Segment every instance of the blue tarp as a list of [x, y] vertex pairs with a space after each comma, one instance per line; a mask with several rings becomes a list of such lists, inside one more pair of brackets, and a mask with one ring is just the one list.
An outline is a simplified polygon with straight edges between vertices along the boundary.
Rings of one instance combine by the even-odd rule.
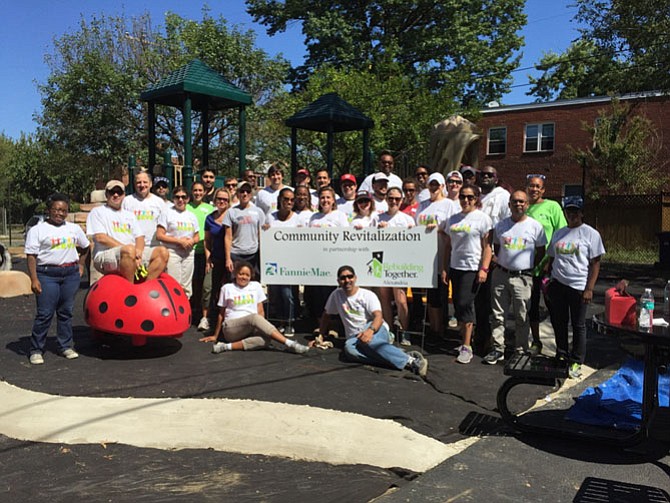
[[[639, 429], [641, 421], [641, 414], [643, 375], [643, 362], [629, 358], [611, 378], [598, 386], [586, 389], [566, 415], [566, 419], [586, 424], [611, 427], [624, 430], [632, 430]], [[659, 375], [659, 406], [669, 406], [670, 375]]]

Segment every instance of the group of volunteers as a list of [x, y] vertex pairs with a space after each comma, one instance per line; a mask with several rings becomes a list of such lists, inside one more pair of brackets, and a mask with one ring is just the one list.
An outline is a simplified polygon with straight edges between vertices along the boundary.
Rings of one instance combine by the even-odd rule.
[[[258, 188], [256, 174], [248, 169], [240, 179], [227, 178], [224, 187], [215, 188], [215, 171], [205, 167], [190, 188], [175, 186], [168, 201], [168, 179], [139, 172], [134, 177], [134, 192], [128, 196], [123, 182], [111, 179], [105, 186], [106, 203], [89, 212], [85, 234], [78, 225], [67, 222], [68, 198], [54, 193], [47, 202], [47, 219], [29, 231], [25, 246], [32, 286], [37, 299], [37, 312], [31, 337], [30, 363], [42, 364], [46, 335], [54, 313], [58, 319], [58, 349], [65, 358], [77, 358], [73, 345], [71, 320], [74, 297], [91, 239], [93, 267], [102, 274], [118, 274], [132, 282], [139, 267], [144, 267], [148, 281], [166, 271], [180, 283], [199, 315], [198, 329], [206, 333], [200, 340], [214, 343], [212, 352], [263, 348], [275, 341], [300, 354], [310, 348], [291, 339], [300, 304], [296, 285], [269, 285], [267, 295], [258, 281], [260, 233], [271, 227], [374, 227], [385, 228], [422, 226], [438, 235], [438, 287], [426, 292], [429, 339], [441, 339], [447, 317], [450, 289], [454, 311], [448, 325], [459, 328], [461, 343], [456, 350], [456, 362], [470, 364], [474, 353], [483, 354], [483, 363], [494, 364], [518, 352], [542, 353], [539, 331], [541, 298], [547, 304], [556, 338], [557, 356], [568, 361], [571, 377], [578, 377], [586, 352], [585, 314], [599, 271], [599, 259], [605, 252], [599, 232], [583, 222], [583, 198], [565, 197], [562, 205], [544, 198], [546, 175], [528, 174], [526, 187], [515, 191], [498, 180], [496, 169], [489, 165], [477, 170], [467, 165], [446, 175], [418, 165], [413, 177], [402, 179], [394, 173], [394, 157], [387, 151], [379, 156], [379, 169], [359, 183], [353, 174], [342, 174], [336, 191], [327, 169], [312, 173], [299, 168], [292, 187], [284, 184], [284, 168], [273, 163], [267, 171], [267, 186]], [[411, 371], [425, 378], [428, 362], [419, 351], [406, 352], [394, 344], [394, 330], [400, 346], [411, 346], [407, 288], [358, 288], [354, 268], [342, 264], [337, 273], [338, 289], [330, 285], [304, 287], [304, 305], [313, 319], [320, 318], [318, 334], [327, 337], [332, 316], [340, 316], [347, 336], [343, 352], [349, 360]], [[505, 318], [512, 312], [516, 323], [513, 338], [506, 341]], [[267, 320], [264, 306], [267, 299], [272, 319], [280, 320], [278, 328]], [[573, 339], [569, 347], [568, 324], [572, 322]]]

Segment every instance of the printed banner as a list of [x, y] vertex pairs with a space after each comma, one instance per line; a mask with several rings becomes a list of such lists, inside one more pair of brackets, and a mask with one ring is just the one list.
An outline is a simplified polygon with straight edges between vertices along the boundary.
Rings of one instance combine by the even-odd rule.
[[343, 265], [351, 265], [356, 272], [359, 286], [428, 287], [436, 288], [438, 268], [437, 259], [437, 230], [427, 231], [424, 227], [406, 228], [367, 228], [359, 230], [351, 228], [309, 228], [275, 227], [261, 232], [261, 280], [264, 284], [277, 285], [289, 285], [293, 284], [337, 286], [336, 270]]

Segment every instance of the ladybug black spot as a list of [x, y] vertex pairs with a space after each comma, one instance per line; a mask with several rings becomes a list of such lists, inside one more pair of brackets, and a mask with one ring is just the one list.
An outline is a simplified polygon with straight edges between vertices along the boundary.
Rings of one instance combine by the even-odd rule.
[[97, 289], [99, 285], [98, 284], [97, 282], [92, 286], [90, 291], [93, 292]]
[[149, 332], [153, 330], [154, 328], [154, 323], [150, 320], [146, 320], [142, 322], [140, 326], [145, 332]]
[[181, 290], [177, 288], [173, 288], [173, 292], [178, 296], [181, 296]]
[[168, 317], [170, 314], [170, 310], [167, 308], [163, 308], [161, 311], [161, 315], [164, 317]]
[[137, 302], [137, 297], [133, 295], [129, 295], [129, 296], [125, 298], [124, 302], [126, 306], [131, 307], [133, 307]]
[[123, 328], [124, 324], [123, 320], [119, 319], [116, 319], [115, 322], [115, 327], [120, 329]]
[[179, 310], [180, 314], [184, 314], [184, 310], [185, 311], [183, 306], [179, 306]]
[[85, 318], [88, 323], [89, 315], [89, 311], [87, 307], [85, 310]]
[[99, 306], [99, 312], [101, 313], [105, 313], [108, 309], [108, 305], [106, 302], [102, 302]]
[[159, 297], [160, 295], [158, 291], [156, 290], [152, 290], [149, 292], [149, 296], [154, 299], [160, 298]]

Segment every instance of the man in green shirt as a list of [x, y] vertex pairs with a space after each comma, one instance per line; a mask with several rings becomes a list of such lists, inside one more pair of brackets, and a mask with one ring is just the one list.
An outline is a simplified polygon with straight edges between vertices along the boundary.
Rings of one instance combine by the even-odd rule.
[[204, 234], [205, 220], [208, 215], [213, 212], [215, 208], [203, 200], [206, 192], [205, 186], [200, 182], [194, 182], [191, 191], [191, 200], [187, 205], [187, 210], [194, 214], [197, 218], [200, 229], [200, 241], [194, 246], [195, 254], [194, 260], [193, 287], [193, 294], [191, 298], [192, 306], [194, 312], [202, 311], [201, 317], [197, 330], [206, 331], [210, 329], [209, 321], [207, 317], [211, 291], [211, 271], [206, 273], [206, 263], [204, 245]]
[[[526, 191], [528, 195], [529, 203], [527, 215], [536, 220], [543, 226], [547, 239], [547, 243], [551, 243], [551, 237], [555, 231], [567, 225], [563, 210], [558, 202], [544, 198], [546, 176], [541, 174], [532, 174], [527, 176], [527, 184]], [[530, 347], [531, 354], [536, 355], [541, 353], [542, 347], [539, 328], [540, 320], [539, 306], [542, 282], [548, 257], [545, 258], [534, 271], [529, 318], [532, 337], [533, 341]]]

